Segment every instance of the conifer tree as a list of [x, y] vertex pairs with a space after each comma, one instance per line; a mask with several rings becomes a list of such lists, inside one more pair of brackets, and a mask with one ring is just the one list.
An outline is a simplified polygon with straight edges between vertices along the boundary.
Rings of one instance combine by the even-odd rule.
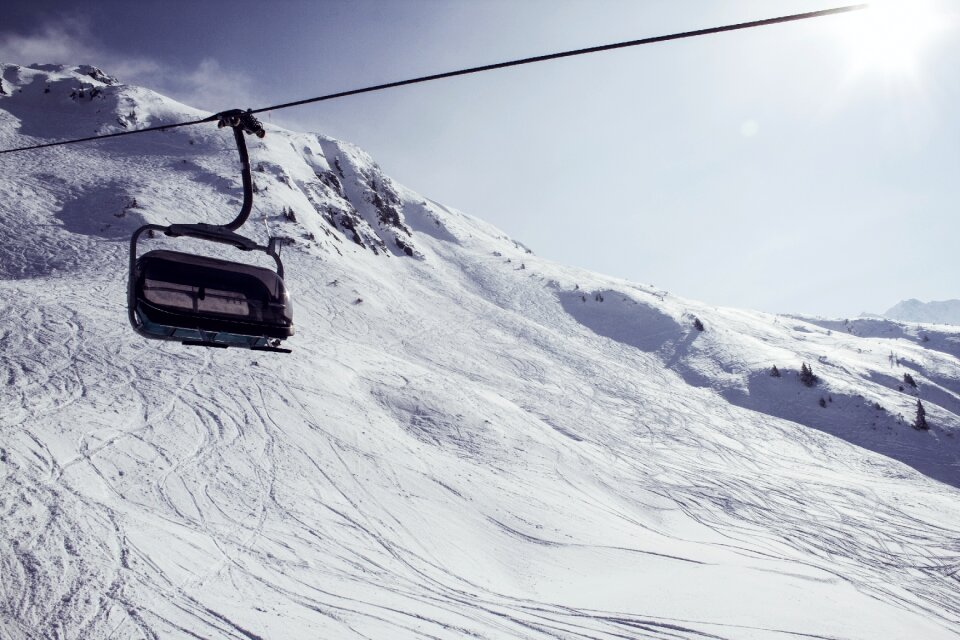
[[772, 377], [778, 378], [781, 377], [781, 373], [776, 365], [773, 365], [770, 371], [771, 378]]
[[812, 368], [803, 362], [800, 374], [800, 379], [803, 384], [808, 387], [813, 387], [817, 383], [818, 379], [813, 373]]
[[913, 425], [915, 429], [920, 430], [928, 430], [929, 428], [925, 417], [926, 413], [924, 408], [920, 400], [918, 398], [917, 403], [917, 411], [915, 420]]

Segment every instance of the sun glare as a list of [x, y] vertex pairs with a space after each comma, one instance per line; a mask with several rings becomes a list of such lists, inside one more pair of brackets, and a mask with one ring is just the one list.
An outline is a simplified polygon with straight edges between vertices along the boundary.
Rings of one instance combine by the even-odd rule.
[[855, 72], [879, 71], [889, 73], [916, 74], [924, 50], [945, 27], [946, 16], [937, 9], [935, 2], [920, 0], [882, 0], [870, 3], [870, 8], [849, 15], [843, 26], [843, 38], [850, 49]]

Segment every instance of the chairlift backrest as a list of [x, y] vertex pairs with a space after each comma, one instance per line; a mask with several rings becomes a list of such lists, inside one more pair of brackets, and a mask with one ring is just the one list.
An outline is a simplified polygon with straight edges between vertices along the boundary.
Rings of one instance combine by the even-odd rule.
[[292, 324], [292, 310], [284, 283], [277, 273], [265, 268], [208, 257], [166, 250], [153, 250], [138, 258], [135, 279], [139, 297], [154, 305], [189, 312], [235, 318], [281, 326]]

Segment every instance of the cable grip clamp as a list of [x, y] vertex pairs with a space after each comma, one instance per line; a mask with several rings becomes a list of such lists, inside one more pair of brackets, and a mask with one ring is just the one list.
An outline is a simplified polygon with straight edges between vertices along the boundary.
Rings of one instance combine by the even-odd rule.
[[238, 109], [234, 109], [217, 114], [218, 124], [218, 128], [222, 128], [228, 126], [241, 129], [246, 133], [255, 135], [259, 138], [265, 138], [265, 133], [262, 124], [252, 113], [249, 108], [245, 111]]

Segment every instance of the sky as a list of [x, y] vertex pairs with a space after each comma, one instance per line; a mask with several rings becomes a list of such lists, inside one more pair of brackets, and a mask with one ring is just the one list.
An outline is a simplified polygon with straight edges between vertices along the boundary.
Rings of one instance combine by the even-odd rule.
[[[603, 53], [413, 86], [271, 113], [265, 121], [292, 129], [318, 132], [355, 143], [371, 154], [392, 178], [432, 199], [487, 220], [549, 259], [664, 288], [673, 293], [718, 305], [838, 317], [884, 311], [902, 299], [940, 300], [960, 297], [957, 205], [960, 199], [960, 1], [910, 0], [895, 7]], [[257, 107], [448, 70], [534, 55], [851, 4], [842, 0], [601, 0], [481, 0], [200, 2], [14, 0], [6, 2], [0, 32], [0, 61], [16, 63], [87, 63], [205, 110]]]

